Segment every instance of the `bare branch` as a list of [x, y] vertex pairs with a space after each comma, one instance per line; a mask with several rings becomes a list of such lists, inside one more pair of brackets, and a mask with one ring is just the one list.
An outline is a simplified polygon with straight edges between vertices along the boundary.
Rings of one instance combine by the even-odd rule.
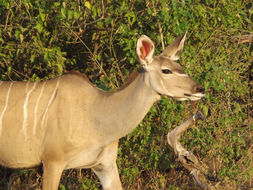
[[167, 136], [167, 140], [169, 144], [173, 149], [175, 153], [178, 157], [178, 159], [182, 164], [193, 176], [197, 184], [204, 189], [210, 189], [209, 186], [203, 181], [206, 181], [205, 176], [207, 172], [205, 170], [201, 165], [195, 155], [189, 151], [186, 150], [180, 143], [180, 137], [184, 131], [185, 131], [190, 127], [199, 119], [203, 119], [205, 118], [203, 114], [200, 112], [198, 112], [189, 119], [178, 126], [170, 132], [169, 132]]
[[249, 34], [251, 35], [245, 35], [237, 36], [238, 40], [239, 45], [241, 43], [252, 43], [253, 41], [253, 34]]

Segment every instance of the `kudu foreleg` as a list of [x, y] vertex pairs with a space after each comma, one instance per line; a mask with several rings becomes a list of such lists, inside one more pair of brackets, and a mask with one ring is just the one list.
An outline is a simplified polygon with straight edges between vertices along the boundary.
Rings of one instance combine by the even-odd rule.
[[104, 190], [122, 190], [122, 186], [120, 180], [117, 167], [116, 162], [115, 162], [108, 165], [104, 165], [102, 164], [97, 167], [93, 168], [93, 170], [99, 178]]
[[103, 151], [102, 154], [100, 162], [97, 166], [93, 167], [92, 169], [98, 177], [102, 185], [104, 190], [122, 190], [122, 187], [118, 172], [118, 169], [116, 163], [118, 148], [118, 141], [116, 141], [106, 146]]
[[64, 169], [64, 165], [60, 163], [51, 161], [44, 161], [43, 164], [43, 176], [42, 189], [45, 190], [57, 190], [59, 185], [61, 176]]
[[182, 164], [193, 176], [198, 185], [205, 189], [209, 189], [208, 185], [201, 181], [205, 180], [205, 173], [198, 160], [195, 156], [194, 154], [189, 151], [186, 150], [180, 143], [180, 137], [184, 131], [185, 131], [194, 124], [195, 121], [199, 119], [204, 119], [204, 117], [202, 113], [201, 112], [197, 112], [197, 113], [177, 127], [170, 132], [169, 132], [167, 136], [167, 140], [169, 144], [173, 149], [175, 153], [178, 157], [178, 159]]

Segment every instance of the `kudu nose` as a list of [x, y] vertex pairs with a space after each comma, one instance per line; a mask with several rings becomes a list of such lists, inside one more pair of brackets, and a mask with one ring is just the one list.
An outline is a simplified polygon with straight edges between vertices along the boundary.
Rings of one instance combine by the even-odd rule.
[[193, 90], [195, 93], [200, 93], [204, 94], [205, 92], [205, 91], [204, 87], [200, 85], [196, 85]]

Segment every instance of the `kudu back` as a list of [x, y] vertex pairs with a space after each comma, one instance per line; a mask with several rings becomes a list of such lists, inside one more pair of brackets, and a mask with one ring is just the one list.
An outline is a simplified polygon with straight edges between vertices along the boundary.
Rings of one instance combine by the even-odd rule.
[[154, 50], [154, 44], [147, 36], [143, 35], [137, 41], [136, 53], [144, 71], [136, 74], [130, 83], [124, 87], [114, 92], [105, 92], [91, 84], [87, 78], [79, 73], [71, 72], [47, 81], [35, 82], [0, 82], [0, 165], [11, 168], [29, 168], [43, 164], [43, 180], [42, 189], [47, 190], [54, 190], [58, 188], [61, 175], [63, 170], [71, 168], [91, 168], [99, 178], [104, 189], [113, 190], [118, 190], [122, 189], [116, 164], [117, 151], [119, 139], [130, 132], [140, 123], [155, 101], [159, 100], [162, 94], [178, 100], [198, 100], [204, 96], [203, 88], [190, 78], [175, 61], [181, 56], [186, 35], [178, 38], [158, 56], [153, 56]]

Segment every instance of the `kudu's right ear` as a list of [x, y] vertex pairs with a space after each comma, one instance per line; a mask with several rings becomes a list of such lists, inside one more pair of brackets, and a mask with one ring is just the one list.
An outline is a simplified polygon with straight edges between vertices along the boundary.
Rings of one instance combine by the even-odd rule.
[[149, 65], [152, 61], [154, 50], [154, 45], [152, 41], [148, 36], [144, 35], [143, 35], [138, 39], [137, 44], [136, 50], [137, 56], [144, 69], [147, 71], [150, 69], [150, 65]]
[[179, 59], [182, 54], [184, 44], [186, 36], [186, 32], [183, 36], [179, 37], [175, 40], [163, 51], [162, 55], [163, 55], [170, 58], [171, 60], [175, 61]]

